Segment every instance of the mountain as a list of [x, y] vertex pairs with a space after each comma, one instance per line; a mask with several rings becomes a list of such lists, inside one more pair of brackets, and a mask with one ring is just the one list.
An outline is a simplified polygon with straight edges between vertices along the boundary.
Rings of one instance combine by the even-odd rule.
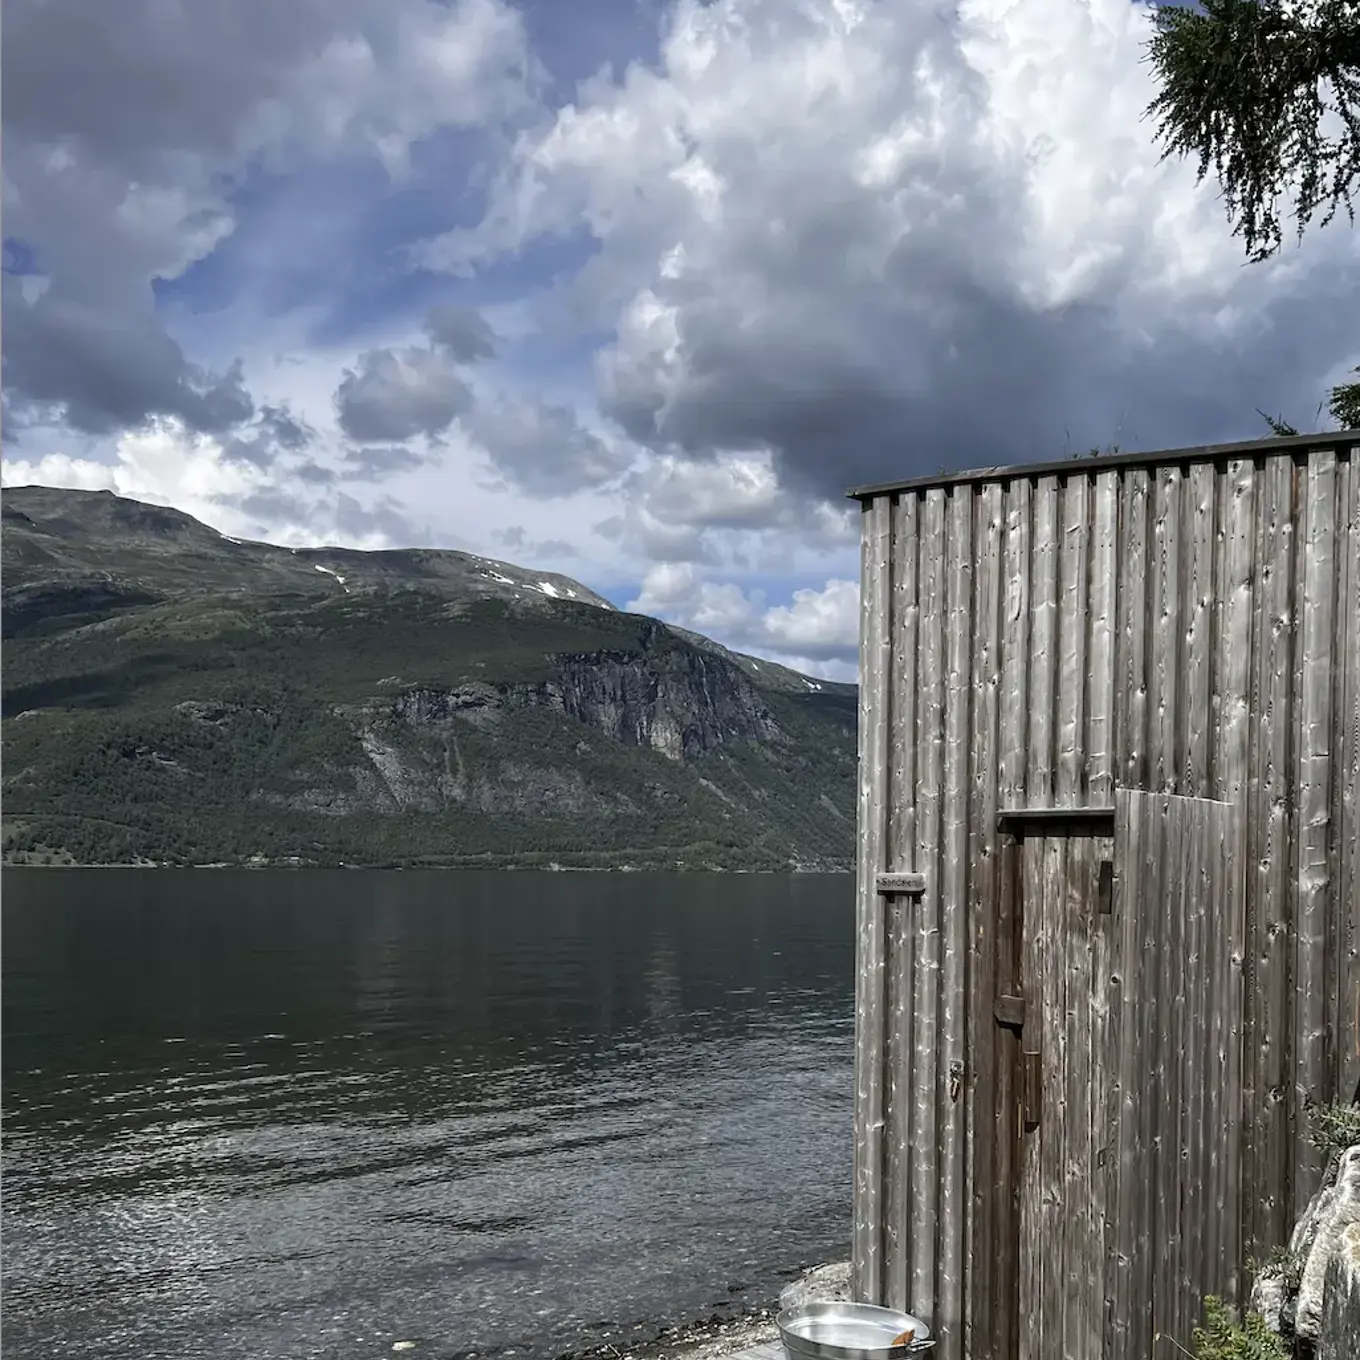
[[255, 863], [607, 867], [848, 868], [854, 848], [856, 690], [739, 654], [655, 619], [620, 611], [573, 579], [448, 550], [293, 549], [232, 539], [177, 511], [96, 492], [11, 487], [3, 493], [3, 850], [6, 863]]

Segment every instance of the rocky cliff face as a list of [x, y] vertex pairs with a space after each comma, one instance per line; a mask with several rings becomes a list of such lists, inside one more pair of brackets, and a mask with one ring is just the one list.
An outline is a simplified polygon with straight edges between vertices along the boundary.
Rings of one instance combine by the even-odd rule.
[[659, 646], [653, 628], [641, 654], [568, 654], [556, 658], [557, 677], [517, 698], [557, 709], [619, 743], [652, 749], [674, 760], [692, 759], [729, 742], [757, 742], [775, 739], [781, 734], [764, 700], [744, 673], [721, 658], [694, 649]]
[[780, 741], [784, 736], [764, 697], [739, 668], [713, 654], [666, 646], [666, 638], [653, 633], [645, 651], [567, 654], [555, 658], [554, 677], [537, 683], [469, 682], [446, 689], [419, 687], [335, 712], [354, 730], [363, 759], [344, 767], [315, 767], [297, 772], [307, 787], [280, 801], [294, 808], [338, 816], [365, 811], [381, 814], [437, 810], [466, 803], [484, 812], [538, 815], [604, 816], [636, 808], [627, 795], [591, 789], [579, 773], [525, 760], [498, 763], [491, 778], [470, 772], [459, 736], [492, 731], [530, 710], [569, 720], [582, 728], [576, 754], [584, 754], [587, 733], [627, 747], [648, 749], [676, 762], [692, 762], [726, 745]]
[[362, 722], [369, 727], [395, 720], [416, 731], [441, 729], [454, 722], [488, 725], [508, 713], [533, 708], [564, 715], [621, 745], [651, 749], [675, 761], [692, 760], [725, 744], [779, 740], [782, 734], [767, 701], [742, 671], [721, 658], [692, 649], [667, 648], [653, 629], [643, 652], [600, 652], [558, 655], [553, 661], [555, 676], [535, 684], [471, 682], [442, 691], [422, 686], [402, 693], [389, 704], [379, 702], [365, 708]]

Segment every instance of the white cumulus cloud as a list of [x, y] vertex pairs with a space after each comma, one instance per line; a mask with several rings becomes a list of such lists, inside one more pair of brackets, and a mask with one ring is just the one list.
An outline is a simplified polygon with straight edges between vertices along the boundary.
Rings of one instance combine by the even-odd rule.
[[262, 466], [234, 453], [219, 438], [190, 431], [181, 422], [165, 419], [117, 438], [111, 463], [52, 450], [34, 459], [6, 456], [0, 465], [4, 486], [35, 484], [85, 490], [107, 490], [130, 499], [175, 507], [230, 535], [294, 546], [329, 544], [366, 549], [405, 546], [412, 528], [399, 513], [379, 502], [366, 508], [348, 494], [306, 476], [307, 463], [299, 460]]
[[1105, 443], [1148, 448], [1251, 435], [1260, 403], [1307, 420], [1329, 372], [1356, 355], [1354, 327], [1337, 299], [1360, 288], [1360, 254], [1347, 222], [1316, 231], [1278, 261], [1246, 269], [1212, 184], [1196, 185], [1193, 165], [1163, 161], [1142, 112], [1156, 90], [1143, 48], [1152, 28], [1147, 6], [1122, 0], [969, 0], [945, 9], [915, 1], [680, 0], [672, 11], [657, 65], [591, 81], [535, 133], [522, 135], [484, 222], [427, 244], [425, 262], [466, 268], [543, 236], [587, 228], [599, 249], [575, 282], [575, 296], [612, 335], [596, 359], [601, 409], [658, 454], [703, 459], [756, 447], [771, 450], [781, 488], [832, 497], [848, 485], [971, 465], [1049, 457]]
[[834, 679], [854, 680], [858, 639], [858, 583], [833, 577], [821, 589], [805, 588], [794, 591], [790, 603], [770, 606], [762, 590], [746, 589], [733, 582], [712, 579], [693, 563], [661, 563], [648, 570], [636, 597], [627, 604], [629, 610], [650, 614], [712, 637], [739, 650], [778, 661], [796, 669]]

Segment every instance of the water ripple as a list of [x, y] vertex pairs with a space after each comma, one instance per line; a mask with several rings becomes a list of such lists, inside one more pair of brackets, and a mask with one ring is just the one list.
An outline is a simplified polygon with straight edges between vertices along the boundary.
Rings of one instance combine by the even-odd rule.
[[7, 876], [4, 972], [5, 1345], [8, 1354], [104, 1360], [378, 1355], [398, 1337], [422, 1338], [418, 1354], [540, 1357], [765, 1298], [799, 1266], [843, 1253], [848, 1235], [853, 1027], [851, 902], [845, 880], [655, 881], [639, 914], [638, 884], [571, 875], [515, 876], [513, 899], [498, 876], [347, 875], [305, 900], [296, 895], [309, 875], [192, 876], [193, 909], [180, 899], [184, 875]]

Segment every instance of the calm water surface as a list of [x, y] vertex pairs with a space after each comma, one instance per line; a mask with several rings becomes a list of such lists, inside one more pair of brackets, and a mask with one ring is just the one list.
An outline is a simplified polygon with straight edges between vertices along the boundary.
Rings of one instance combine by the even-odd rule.
[[413, 1357], [548, 1355], [767, 1300], [802, 1266], [849, 1254], [853, 956], [852, 878], [656, 875], [6, 870], [3, 877], [3, 1348], [7, 1357], [156, 1358], [376, 1357], [411, 1339]]

